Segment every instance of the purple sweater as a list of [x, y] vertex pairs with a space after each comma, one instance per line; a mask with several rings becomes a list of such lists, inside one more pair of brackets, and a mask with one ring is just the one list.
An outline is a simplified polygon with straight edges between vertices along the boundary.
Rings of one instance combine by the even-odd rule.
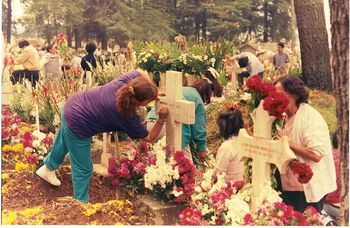
[[124, 131], [133, 139], [140, 139], [145, 138], [148, 134], [148, 132], [142, 124], [139, 116], [134, 116], [129, 119], [127, 119], [117, 112], [116, 103], [116, 94], [119, 89], [130, 81], [139, 76], [139, 72], [133, 71], [121, 76], [103, 86], [102, 86], [84, 91], [81, 91], [69, 97], [64, 107], [64, 117], [70, 130], [80, 139], [84, 139], [92, 136], [98, 133], [116, 131]]

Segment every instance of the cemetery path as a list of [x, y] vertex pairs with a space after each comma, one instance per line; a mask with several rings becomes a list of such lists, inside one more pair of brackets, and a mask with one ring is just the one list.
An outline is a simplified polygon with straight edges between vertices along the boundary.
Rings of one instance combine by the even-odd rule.
[[91, 179], [90, 189], [89, 187], [90, 200], [89, 204], [82, 204], [71, 201], [62, 201], [60, 197], [72, 196], [72, 187], [70, 166], [61, 166], [58, 176], [62, 183], [61, 187], [56, 187], [49, 184], [27, 169], [20, 169], [20, 165], [25, 159], [23, 153], [8, 151], [2, 153], [2, 224], [31, 224], [35, 225], [42, 224], [63, 224], [67, 225], [71, 224], [82, 225], [90, 224], [113, 225], [150, 225], [154, 224], [153, 217], [145, 208], [141, 207], [139, 202], [130, 198], [116, 199], [116, 190], [110, 183], [107, 177], [103, 177], [94, 173]]

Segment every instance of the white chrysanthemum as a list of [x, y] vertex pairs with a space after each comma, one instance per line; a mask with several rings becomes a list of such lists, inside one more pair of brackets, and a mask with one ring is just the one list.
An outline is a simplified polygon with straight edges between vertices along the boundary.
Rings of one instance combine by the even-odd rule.
[[282, 200], [280, 196], [278, 195], [280, 194], [271, 187], [271, 183], [270, 181], [266, 181], [264, 184], [264, 185], [261, 192], [260, 191], [258, 198], [257, 196], [256, 205], [272, 204], [276, 202], [282, 202]]
[[227, 187], [227, 185], [225, 181], [225, 175], [221, 173], [217, 175], [217, 182], [213, 185], [209, 191], [209, 195], [211, 195], [216, 192], [221, 190], [223, 188]]
[[39, 148], [41, 144], [39, 140], [33, 140], [32, 144], [33, 148]]
[[36, 131], [32, 131], [34, 132], [32, 133], [34, 137], [36, 137], [40, 142], [46, 138], [46, 134], [42, 132], [38, 131], [40, 130], [34, 130]]
[[236, 225], [243, 224], [243, 220], [244, 216], [248, 213], [250, 213], [250, 208], [247, 202], [246, 202], [238, 196], [237, 195], [233, 195], [230, 199], [226, 199], [225, 201], [225, 205], [227, 208], [227, 213], [225, 217], [226, 222], [228, 222], [232, 225]]
[[47, 153], [47, 148], [43, 145], [41, 145], [38, 150], [38, 153], [42, 155], [46, 155]]

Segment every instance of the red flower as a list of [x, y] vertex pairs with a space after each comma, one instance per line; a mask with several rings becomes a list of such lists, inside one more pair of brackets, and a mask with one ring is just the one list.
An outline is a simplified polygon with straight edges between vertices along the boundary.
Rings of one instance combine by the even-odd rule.
[[261, 92], [262, 92], [264, 96], [268, 96], [269, 94], [270, 93], [276, 91], [276, 90], [275, 86], [271, 83], [263, 83], [261, 87]]
[[184, 156], [183, 152], [181, 151], [176, 151], [174, 155], [174, 160], [178, 163], [179, 163], [183, 160]]
[[298, 181], [303, 184], [304, 184], [308, 183], [311, 178], [312, 178], [313, 174], [313, 173], [309, 165], [306, 163], [298, 162], [294, 161], [292, 162], [290, 167], [293, 172], [297, 175], [298, 175]]
[[275, 116], [278, 118], [282, 118], [283, 116], [283, 114], [286, 110], [289, 102], [287, 97], [282, 93], [275, 91], [271, 91], [268, 95], [264, 100], [263, 107], [271, 116]]
[[201, 217], [201, 212], [198, 210], [190, 208], [187, 208], [183, 210], [179, 216], [180, 220], [183, 226], [184, 225], [200, 225]]
[[31, 132], [26, 131], [23, 135], [21, 139], [21, 143], [22, 143], [24, 148], [28, 147], [33, 148], [32, 142], [33, 140]]
[[254, 224], [252, 215], [248, 213], [248, 215], [247, 213], [244, 217], [244, 225], [253, 225]]
[[291, 222], [291, 224], [287, 224], [290, 225], [307, 226], [309, 225], [306, 219], [302, 213], [298, 211], [294, 211], [293, 213], [293, 217], [290, 222]]
[[114, 157], [110, 157], [108, 160], [108, 172], [111, 176], [115, 176], [117, 174], [117, 170], [115, 158]]
[[26, 158], [29, 163], [33, 165], [37, 163], [38, 159], [38, 157], [36, 155], [28, 154]]
[[2, 139], [5, 140], [7, 140], [8, 139], [10, 135], [7, 129], [2, 128], [2, 132], [1, 136], [2, 134]]
[[232, 187], [236, 188], [237, 191], [241, 189], [244, 185], [244, 181], [238, 181], [234, 182], [234, 183]]
[[261, 79], [259, 75], [253, 75], [255, 76], [250, 76], [247, 81], [246, 84], [247, 87], [250, 91], [255, 92], [260, 92], [263, 84]]

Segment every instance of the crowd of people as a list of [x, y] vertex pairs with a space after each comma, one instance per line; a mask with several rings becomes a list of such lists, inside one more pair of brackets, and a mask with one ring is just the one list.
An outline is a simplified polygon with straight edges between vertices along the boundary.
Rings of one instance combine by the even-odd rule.
[[[62, 182], [55, 176], [55, 171], [63, 162], [65, 156], [69, 151], [72, 170], [73, 196], [77, 200], [86, 204], [89, 200], [88, 188], [92, 172], [91, 147], [91, 137], [98, 133], [116, 131], [122, 131], [128, 134], [131, 139], [138, 139], [148, 142], [156, 142], [164, 133], [163, 129], [168, 113], [167, 106], [161, 106], [157, 111], [154, 107], [147, 115], [147, 126], [143, 125], [137, 109], [159, 99], [158, 89], [143, 70], [133, 70], [102, 86], [78, 92], [72, 96], [66, 101], [61, 118], [61, 125], [51, 151], [44, 160], [44, 165], [36, 171], [39, 176], [53, 185], [60, 186]], [[286, 114], [285, 126], [279, 135], [286, 135], [289, 139], [289, 147], [296, 155], [298, 159], [312, 166], [314, 176], [308, 184], [301, 184], [297, 181], [297, 177], [289, 169], [286, 174], [280, 175], [278, 169], [275, 174], [279, 190], [285, 203], [293, 205], [294, 209], [303, 212], [306, 207], [310, 205], [314, 206], [318, 211], [322, 210], [325, 196], [337, 189], [332, 148], [327, 125], [321, 114], [308, 104], [308, 92], [300, 78], [289, 75], [278, 77], [274, 84], [277, 90], [285, 94], [288, 98], [289, 102]], [[192, 163], [195, 151], [199, 155], [199, 159], [203, 161], [207, 158], [206, 123], [206, 112], [205, 105], [209, 104], [213, 96], [222, 96], [222, 87], [213, 74], [207, 72], [204, 78], [199, 80], [192, 85], [183, 87], [183, 98], [195, 103], [195, 123], [191, 125], [184, 124], [182, 128], [182, 152]], [[244, 125], [241, 111], [235, 106], [226, 107], [218, 114], [217, 123], [220, 134], [224, 140], [217, 152], [215, 170], [214, 174], [225, 173], [226, 179], [243, 180], [243, 164], [234, 148], [230, 146], [232, 141], [236, 140], [239, 131]], [[54, 45], [48, 45], [40, 57], [39, 53], [27, 40], [18, 42], [22, 52], [13, 63], [22, 65], [24, 69], [13, 71], [12, 83], [16, 83], [25, 78], [32, 82], [33, 87], [39, 79], [40, 71], [44, 71], [43, 77], [50, 81], [59, 79], [62, 74], [62, 61]], [[244, 52], [232, 57], [244, 71], [237, 75], [239, 86], [244, 87], [244, 79], [253, 75], [264, 77], [264, 66], [257, 56], [251, 53]], [[85, 46], [86, 54], [81, 51], [75, 52], [71, 62], [71, 67], [85, 71], [89, 71], [96, 66], [98, 60], [94, 54], [97, 48], [94, 43], [90, 43]], [[283, 52], [284, 44], [280, 42], [277, 46], [277, 52], [272, 58], [275, 69], [285, 68], [289, 61], [288, 55]]]

